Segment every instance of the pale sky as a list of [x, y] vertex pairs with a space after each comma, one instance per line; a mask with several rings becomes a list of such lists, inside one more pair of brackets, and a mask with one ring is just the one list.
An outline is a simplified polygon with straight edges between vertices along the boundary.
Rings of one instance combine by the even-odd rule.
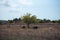
[[11, 19], [18, 18], [22, 16], [27, 13], [27, 12], [33, 14], [31, 15], [36, 15], [38, 19], [39, 18], [42, 19], [47, 18], [45, 19], [55, 20], [60, 19], [60, 0], [0, 0], [0, 20], [6, 20]]

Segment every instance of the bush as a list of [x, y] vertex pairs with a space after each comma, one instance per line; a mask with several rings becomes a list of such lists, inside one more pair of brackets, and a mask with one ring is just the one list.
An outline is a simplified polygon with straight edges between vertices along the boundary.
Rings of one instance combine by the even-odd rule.
[[0, 26], [2, 23], [2, 21], [0, 21]]
[[22, 28], [25, 28], [25, 26], [22, 26]]
[[35, 26], [34, 25], [33, 29], [37, 29], [39, 27]]

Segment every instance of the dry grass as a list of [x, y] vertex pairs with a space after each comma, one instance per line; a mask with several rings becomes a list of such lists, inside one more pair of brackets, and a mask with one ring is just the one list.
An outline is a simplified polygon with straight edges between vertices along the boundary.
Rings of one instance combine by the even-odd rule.
[[31, 29], [25, 28], [23, 29], [19, 27], [13, 27], [7, 28], [9, 27], [2, 27], [0, 24], [0, 40], [60, 40], [60, 28], [59, 30], [60, 27], [46, 27], [35, 29], [29, 28]]

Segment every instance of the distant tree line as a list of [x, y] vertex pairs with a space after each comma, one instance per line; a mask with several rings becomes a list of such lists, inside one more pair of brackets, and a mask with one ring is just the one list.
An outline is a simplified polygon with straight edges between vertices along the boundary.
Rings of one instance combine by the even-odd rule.
[[17, 23], [21, 22], [22, 23], [26, 23], [28, 26], [29, 28], [29, 24], [34, 23], [32, 24], [41, 23], [60, 23], [60, 19], [56, 20], [43, 19], [39, 19], [34, 15], [32, 15], [28, 13], [26, 14], [20, 18], [15, 18], [12, 20], [7, 20], [9, 21], [4, 20], [0, 20], [0, 26], [2, 24], [9, 23], [9, 24], [13, 23]]

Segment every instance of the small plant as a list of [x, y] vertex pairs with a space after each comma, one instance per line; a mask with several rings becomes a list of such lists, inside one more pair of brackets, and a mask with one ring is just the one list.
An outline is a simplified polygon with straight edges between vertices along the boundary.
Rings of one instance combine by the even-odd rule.
[[22, 26], [22, 28], [25, 28], [25, 26]]
[[37, 29], [39, 27], [35, 26], [34, 25], [33, 29]]

